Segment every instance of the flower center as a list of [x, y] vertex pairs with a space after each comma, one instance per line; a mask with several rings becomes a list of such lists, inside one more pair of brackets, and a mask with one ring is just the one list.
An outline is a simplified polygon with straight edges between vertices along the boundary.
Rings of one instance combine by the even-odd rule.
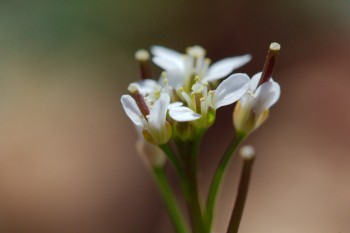
[[195, 83], [193, 84], [191, 89], [192, 91], [190, 94], [185, 91], [183, 87], [179, 88], [179, 94], [182, 99], [186, 102], [188, 107], [192, 109], [194, 111], [202, 115], [202, 116], [206, 116], [210, 107], [211, 109], [213, 105], [213, 101], [214, 91], [208, 89], [209, 86], [207, 82], [203, 82], [201, 81], [199, 76], [195, 76]]
[[195, 77], [199, 76], [200, 78], [204, 77], [206, 73], [210, 63], [210, 59], [206, 58], [205, 59], [206, 52], [202, 47], [198, 46], [195, 46], [187, 48], [187, 53], [184, 57], [185, 69], [185, 77], [184, 88], [186, 91], [190, 91], [191, 86], [195, 83]]

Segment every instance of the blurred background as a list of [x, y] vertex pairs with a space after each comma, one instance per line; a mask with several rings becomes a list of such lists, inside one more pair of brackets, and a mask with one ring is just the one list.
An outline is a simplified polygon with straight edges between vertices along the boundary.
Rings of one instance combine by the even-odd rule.
[[[206, 48], [212, 61], [225, 57], [249, 53], [254, 57], [251, 62], [237, 71], [252, 75], [262, 69], [268, 46], [273, 40], [283, 45], [273, 78], [281, 84], [282, 95], [279, 103], [272, 109], [270, 119], [250, 137], [247, 143], [254, 145], [258, 153], [246, 207], [240, 229], [240, 233], [309, 233], [350, 232], [350, 112], [348, 91], [350, 87], [350, 2], [345, 0], [245, 1], [153, 0], [43, 1], [0, 0], [0, 232], [7, 233], [106, 233], [119, 232], [136, 233], [145, 232], [156, 233], [173, 232], [150, 175], [134, 149], [136, 134], [133, 126], [122, 110], [119, 99], [126, 91], [128, 83], [138, 79], [138, 67], [134, 60], [134, 51], [156, 44], [182, 51], [188, 46], [197, 44]], [[203, 196], [207, 189], [210, 178], [220, 156], [233, 134], [231, 106], [219, 110], [216, 123], [205, 137], [201, 158], [201, 181]], [[221, 193], [214, 230], [215, 233], [225, 232], [235, 194], [238, 176], [241, 166], [239, 159], [235, 158], [232, 162]]]

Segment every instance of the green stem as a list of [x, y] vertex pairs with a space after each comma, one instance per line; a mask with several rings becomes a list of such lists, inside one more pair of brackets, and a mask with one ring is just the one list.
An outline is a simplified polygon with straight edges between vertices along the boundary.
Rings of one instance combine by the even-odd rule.
[[205, 232], [205, 227], [204, 222], [202, 216], [202, 212], [199, 198], [200, 194], [198, 188], [197, 174], [198, 160], [199, 148], [202, 137], [205, 131], [204, 130], [198, 132], [194, 140], [187, 142], [180, 142], [184, 144], [182, 150], [181, 149], [182, 154], [182, 158], [184, 162], [189, 184], [190, 192], [189, 200], [186, 202], [188, 207], [194, 232], [197, 233], [201, 233]]
[[228, 228], [227, 233], [237, 233], [238, 231], [242, 216], [244, 207], [246, 200], [252, 169], [253, 164], [254, 162], [254, 158], [250, 159], [244, 159], [243, 167], [241, 175], [240, 182], [236, 199], [233, 211], [231, 216], [230, 221]]
[[183, 179], [185, 177], [185, 173], [179, 159], [176, 156], [172, 149], [169, 145], [170, 144], [161, 144], [163, 145], [159, 145], [159, 146], [167, 156], [175, 168], [177, 172], [180, 177], [180, 179]]
[[[191, 197], [192, 193], [191, 188], [191, 184], [188, 179], [187, 175], [184, 170], [183, 165], [180, 163], [183, 162], [179, 160], [172, 149], [168, 144], [162, 144], [164, 145], [160, 145], [160, 147], [167, 156], [172, 163], [176, 170], [178, 174], [182, 192], [184, 196], [184, 197], [187, 207], [189, 207], [191, 202]], [[191, 222], [192, 220], [192, 215], [191, 217]], [[189, 212], [191, 213], [190, 209]]]
[[210, 188], [208, 194], [204, 216], [204, 220], [206, 224], [206, 232], [210, 233], [211, 226], [212, 224], [215, 205], [216, 199], [221, 182], [226, 168], [229, 161], [242, 141], [243, 141], [246, 136], [246, 135], [241, 133], [237, 133], [236, 138], [232, 140], [221, 159], [221, 160], [216, 170], [212, 180]]
[[190, 233], [189, 229], [184, 220], [183, 216], [180, 211], [180, 209], [177, 203], [167, 179], [166, 175], [163, 168], [157, 167], [153, 169], [153, 173], [157, 184], [165, 204], [171, 221], [175, 229], [175, 233]]
[[187, 177], [180, 160], [177, 157], [171, 147], [167, 144], [164, 144], [159, 146], [167, 156], [172, 163], [179, 176], [179, 179], [183, 194], [184, 194], [185, 200], [188, 200], [189, 198], [190, 189], [190, 185]]

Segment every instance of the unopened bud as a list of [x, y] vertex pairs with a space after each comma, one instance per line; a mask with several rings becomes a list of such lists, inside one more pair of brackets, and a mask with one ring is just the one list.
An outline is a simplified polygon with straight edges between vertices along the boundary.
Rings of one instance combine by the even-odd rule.
[[270, 45], [267, 56], [265, 62], [259, 85], [260, 85], [266, 82], [271, 78], [279, 52], [281, 48], [280, 44], [274, 42], [270, 44]]
[[166, 157], [163, 151], [157, 146], [150, 143], [143, 139], [139, 139], [136, 143], [136, 148], [138, 153], [147, 166], [151, 168], [164, 166], [164, 165], [166, 161]]
[[142, 50], [138, 50], [135, 54], [135, 59], [138, 61], [140, 68], [141, 79], [146, 79], [151, 77], [150, 59], [150, 55], [148, 51], [141, 49]]
[[149, 60], [150, 59], [150, 55], [148, 51], [141, 49], [139, 50], [135, 53], [135, 59], [140, 62], [144, 62]]

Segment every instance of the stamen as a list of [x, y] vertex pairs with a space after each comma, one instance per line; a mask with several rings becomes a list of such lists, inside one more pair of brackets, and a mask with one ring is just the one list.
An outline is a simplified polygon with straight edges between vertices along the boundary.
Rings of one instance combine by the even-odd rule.
[[199, 94], [196, 93], [195, 96], [196, 110], [196, 112], [199, 112], [197, 113], [201, 112], [201, 103]]
[[198, 83], [196, 83], [191, 87], [193, 88], [191, 88], [194, 93], [201, 94], [204, 89], [203, 85], [197, 82]]
[[148, 51], [141, 49], [142, 50], [138, 50], [135, 54], [135, 58], [137, 62], [138, 61], [140, 68], [141, 79], [145, 79], [151, 77], [150, 57], [150, 55]]
[[215, 94], [213, 90], [210, 90], [208, 93], [208, 95], [206, 99], [206, 104], [207, 106], [211, 106], [212, 105], [212, 101], [214, 97], [214, 93]]
[[205, 116], [207, 112], [206, 101], [205, 103], [205, 98], [202, 97], [200, 100], [201, 104], [201, 115], [204, 116]]
[[270, 44], [270, 45], [267, 56], [265, 62], [261, 78], [259, 84], [260, 85], [264, 83], [265, 82], [269, 81], [270, 77], [271, 78], [278, 55], [281, 47], [279, 43], [274, 42]]
[[164, 85], [167, 85], [168, 83], [167, 74], [164, 70], [161, 74], [162, 80]]
[[203, 85], [203, 97], [206, 98], [207, 98], [208, 90], [208, 82], [204, 82], [202, 83]]
[[187, 103], [188, 107], [192, 108], [191, 107], [193, 106], [192, 101], [188, 94], [185, 92], [183, 87], [180, 87], [178, 90]]

